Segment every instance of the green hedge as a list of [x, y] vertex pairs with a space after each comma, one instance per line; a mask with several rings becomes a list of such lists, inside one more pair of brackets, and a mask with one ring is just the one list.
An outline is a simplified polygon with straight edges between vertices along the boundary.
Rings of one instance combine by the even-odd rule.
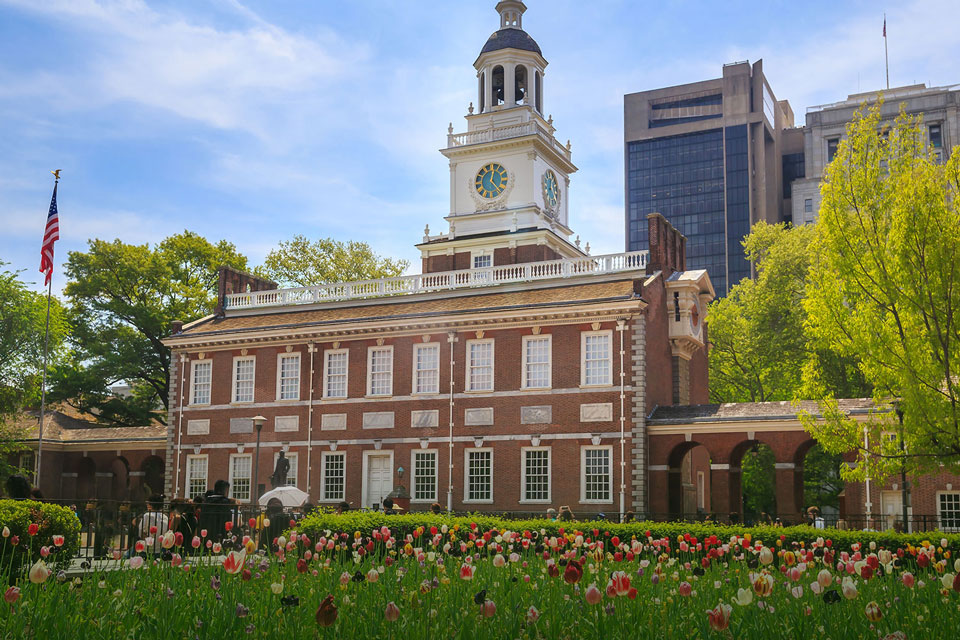
[[[45, 562], [53, 567], [64, 567], [78, 554], [80, 543], [80, 521], [71, 509], [57, 505], [28, 500], [19, 501], [9, 500], [0, 500], [0, 531], [5, 527], [10, 531], [9, 537], [0, 537], [0, 575], [6, 575], [34, 562], [41, 557], [41, 547], [48, 546], [53, 550]], [[64, 545], [57, 549], [53, 544], [53, 535], [64, 535]], [[29, 534], [29, 524], [38, 524], [38, 531], [33, 537]], [[19, 538], [18, 545], [13, 545], [14, 535]]]
[[307, 533], [314, 541], [327, 530], [341, 532], [359, 531], [368, 536], [373, 529], [388, 526], [395, 537], [404, 536], [422, 525], [427, 529], [445, 524], [449, 527], [460, 525], [461, 529], [469, 529], [473, 523], [481, 533], [490, 529], [518, 531], [546, 531], [546, 535], [558, 535], [561, 528], [566, 532], [580, 531], [590, 537], [596, 529], [600, 535], [618, 536], [627, 541], [633, 536], [645, 537], [647, 530], [655, 538], [668, 538], [675, 541], [677, 537], [686, 534], [702, 539], [714, 534], [724, 542], [734, 535], [742, 536], [749, 532], [753, 538], [772, 546], [781, 535], [789, 545], [792, 541], [810, 543], [821, 537], [832, 540], [834, 549], [848, 550], [853, 543], [868, 544], [873, 541], [880, 547], [895, 549], [911, 544], [916, 546], [927, 540], [937, 546], [944, 537], [953, 551], [960, 550], [960, 535], [937, 532], [906, 534], [828, 529], [815, 529], [809, 526], [796, 526], [783, 528], [765, 527], [748, 527], [695, 523], [635, 522], [623, 524], [604, 521], [563, 522], [541, 519], [512, 520], [480, 514], [464, 516], [452, 516], [421, 513], [398, 515], [385, 515], [381, 512], [352, 512], [341, 515], [314, 512], [298, 524], [298, 532]]

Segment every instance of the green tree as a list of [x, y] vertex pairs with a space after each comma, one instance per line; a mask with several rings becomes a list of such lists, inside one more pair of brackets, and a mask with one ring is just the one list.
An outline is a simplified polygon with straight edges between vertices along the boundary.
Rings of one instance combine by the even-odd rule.
[[840, 468], [843, 462], [841, 455], [828, 453], [819, 445], [815, 445], [808, 452], [803, 463], [804, 489], [804, 508], [811, 506], [839, 508], [839, 495], [845, 484], [840, 476]]
[[732, 288], [730, 295], [711, 304], [709, 318], [711, 399], [717, 402], [755, 402], [793, 400], [801, 394], [803, 368], [812, 360], [823, 373], [823, 380], [842, 397], [859, 397], [870, 393], [851, 358], [841, 358], [835, 353], [813, 344], [806, 328], [807, 313], [803, 305], [811, 262], [811, 245], [815, 231], [813, 226], [792, 227], [784, 224], [771, 225], [761, 221], [755, 225], [743, 243], [746, 256], [756, 267], [756, 278], [743, 280]]
[[[24, 448], [20, 441], [24, 434], [14, 426], [13, 418], [24, 409], [39, 406], [40, 401], [47, 302], [47, 296], [31, 291], [15, 272], [0, 269], [0, 478], [4, 478], [18, 469], [9, 463], [9, 455]], [[67, 326], [63, 307], [56, 298], [51, 298], [50, 323], [49, 361], [54, 362], [62, 355]]]
[[378, 279], [399, 276], [409, 265], [408, 261], [388, 258], [376, 254], [367, 243], [352, 241], [344, 242], [330, 238], [325, 238], [311, 241], [301, 234], [288, 241], [282, 241], [277, 248], [269, 252], [263, 265], [256, 270], [257, 274], [275, 281], [286, 287], [302, 287], [337, 282]]
[[744, 513], [748, 520], [755, 520], [759, 513], [776, 514], [775, 475], [775, 455], [769, 446], [761, 444], [744, 453], [741, 463], [741, 484], [743, 500]]
[[[223, 241], [214, 244], [192, 232], [185, 231], [167, 238], [155, 246], [126, 244], [120, 241], [90, 240], [88, 252], [71, 252], [65, 269], [69, 279], [65, 292], [70, 302], [71, 341], [74, 352], [71, 363], [53, 370], [54, 398], [67, 403], [105, 423], [121, 425], [145, 424], [152, 420], [165, 421], [168, 402], [170, 351], [160, 342], [169, 335], [172, 320], [193, 320], [210, 313], [216, 305], [217, 268], [224, 265], [244, 270], [248, 260], [237, 251], [233, 244]], [[110, 393], [110, 387], [122, 381], [132, 387], [132, 397], [122, 398]]]
[[960, 154], [955, 151], [947, 164], [939, 164], [927, 146], [918, 121], [901, 114], [891, 129], [881, 125], [879, 105], [861, 110], [847, 128], [847, 135], [825, 175], [805, 307], [811, 334], [821, 347], [860, 361], [860, 369], [873, 388], [877, 404], [898, 397], [904, 418], [903, 441], [908, 457], [900, 456], [900, 427], [891, 411], [879, 411], [864, 423], [850, 419], [837, 409], [836, 396], [814, 366], [805, 368], [806, 391], [821, 401], [822, 421], [805, 416], [805, 426], [829, 453], [858, 452], [857, 468], [841, 467], [845, 479], [884, 478], [906, 466], [908, 472], [921, 473], [940, 470], [960, 471], [960, 209], [957, 198], [960, 187]]

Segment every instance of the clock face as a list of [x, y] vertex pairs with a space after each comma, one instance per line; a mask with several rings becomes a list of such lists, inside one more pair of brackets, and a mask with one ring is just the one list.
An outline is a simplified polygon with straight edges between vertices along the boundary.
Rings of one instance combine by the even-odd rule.
[[484, 198], [490, 199], [499, 196], [504, 190], [508, 183], [508, 175], [506, 170], [500, 163], [490, 163], [480, 168], [475, 179], [475, 187], [479, 195]]
[[560, 194], [560, 188], [556, 176], [552, 170], [547, 170], [543, 175], [542, 179], [543, 193], [546, 205], [551, 209], [556, 209], [559, 202]]

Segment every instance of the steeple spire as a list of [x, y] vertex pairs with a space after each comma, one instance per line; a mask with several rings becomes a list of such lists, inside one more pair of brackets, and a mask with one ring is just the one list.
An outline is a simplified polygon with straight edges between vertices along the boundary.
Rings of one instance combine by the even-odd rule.
[[527, 8], [521, 0], [502, 0], [496, 4], [496, 11], [501, 15], [501, 29], [510, 28], [522, 29], [522, 15]]

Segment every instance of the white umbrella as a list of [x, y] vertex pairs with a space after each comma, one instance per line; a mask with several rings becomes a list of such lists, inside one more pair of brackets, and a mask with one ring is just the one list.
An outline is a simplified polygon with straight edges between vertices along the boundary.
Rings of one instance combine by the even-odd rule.
[[263, 494], [258, 501], [260, 506], [266, 506], [269, 500], [275, 498], [279, 499], [284, 507], [295, 507], [302, 506], [307, 500], [307, 493], [294, 486], [283, 486], [271, 490]]

